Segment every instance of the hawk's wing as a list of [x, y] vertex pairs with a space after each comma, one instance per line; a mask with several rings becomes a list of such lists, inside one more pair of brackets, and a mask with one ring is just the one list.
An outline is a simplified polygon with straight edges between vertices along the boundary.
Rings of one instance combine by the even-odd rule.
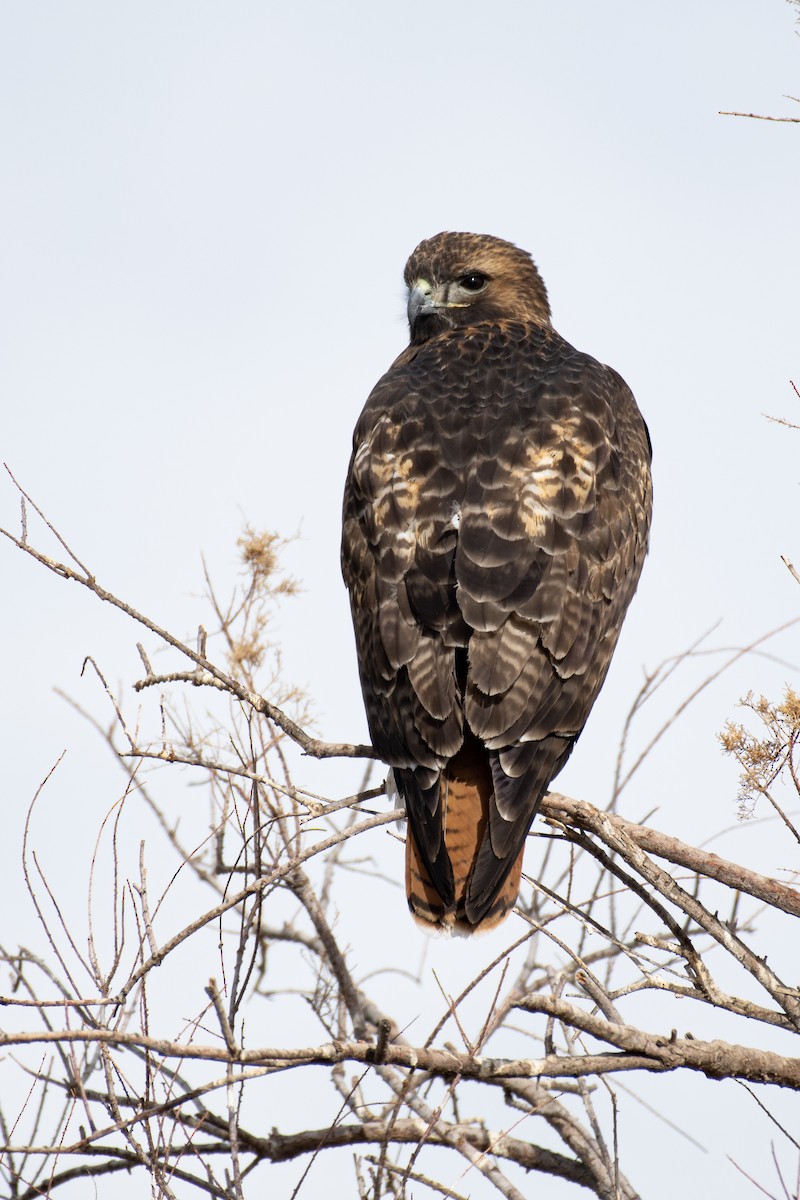
[[[351, 594], [362, 686], [375, 749], [395, 768], [424, 870], [447, 908], [457, 902], [469, 924], [482, 920], [517, 857], [543, 792], [568, 756], [600, 688], [644, 559], [650, 518], [649, 446], [645, 427], [628, 388], [616, 373], [575, 350], [552, 331], [507, 321], [442, 335], [405, 352], [375, 388], [359, 421], [345, 495], [343, 569]], [[467, 869], [469, 879], [454, 880], [445, 846], [441, 773], [472, 736], [487, 748], [492, 785], [487, 817]]]

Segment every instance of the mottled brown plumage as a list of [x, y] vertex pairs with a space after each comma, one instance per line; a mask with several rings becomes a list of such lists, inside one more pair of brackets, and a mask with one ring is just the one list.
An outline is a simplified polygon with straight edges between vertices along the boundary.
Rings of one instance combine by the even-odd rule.
[[410, 908], [424, 924], [467, 932], [497, 924], [516, 900], [526, 836], [543, 793], [566, 761], [600, 689], [646, 554], [651, 505], [650, 454], [647, 430], [628, 387], [616, 372], [570, 346], [552, 328], [546, 289], [529, 255], [508, 243], [485, 235], [443, 233], [420, 244], [406, 266], [411, 343], [373, 390], [359, 419], [345, 491], [342, 565], [351, 600], [362, 688], [373, 744], [392, 770], [408, 814], [406, 877]]

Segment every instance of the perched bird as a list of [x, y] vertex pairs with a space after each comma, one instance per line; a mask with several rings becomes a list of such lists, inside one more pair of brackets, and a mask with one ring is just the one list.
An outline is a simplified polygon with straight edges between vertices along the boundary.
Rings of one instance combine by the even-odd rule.
[[362, 689], [373, 746], [390, 768], [407, 811], [406, 878], [409, 907], [421, 925], [465, 933], [493, 927], [517, 900], [525, 841], [541, 798], [567, 760], [601, 687], [647, 552], [652, 496], [649, 435], [630, 389], [615, 371], [573, 348], [553, 329], [545, 286], [529, 254], [496, 237], [444, 232], [420, 243], [405, 266], [411, 342], [373, 389], [357, 424], [344, 496], [342, 570], [350, 595]]

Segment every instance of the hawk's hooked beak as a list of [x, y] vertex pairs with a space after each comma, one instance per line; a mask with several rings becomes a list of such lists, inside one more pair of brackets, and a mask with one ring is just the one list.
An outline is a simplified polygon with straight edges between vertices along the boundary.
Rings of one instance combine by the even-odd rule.
[[448, 298], [450, 289], [450, 284], [446, 283], [435, 285], [423, 278], [419, 278], [414, 284], [409, 293], [407, 312], [409, 323], [412, 327], [420, 316], [430, 316], [447, 309], [467, 307], [465, 304], [452, 301]]
[[442, 288], [435, 288], [426, 279], [418, 279], [409, 292], [407, 310], [409, 323], [412, 327], [420, 316], [433, 314], [440, 308], [446, 306]]

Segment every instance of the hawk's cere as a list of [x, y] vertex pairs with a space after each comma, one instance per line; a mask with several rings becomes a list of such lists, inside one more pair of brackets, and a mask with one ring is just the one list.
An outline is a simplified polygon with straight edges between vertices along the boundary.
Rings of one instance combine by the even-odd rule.
[[525, 840], [541, 797], [565, 764], [601, 687], [646, 554], [651, 508], [650, 448], [647, 430], [630, 390], [616, 372], [570, 346], [552, 327], [546, 288], [529, 254], [496, 237], [443, 232], [419, 245], [405, 266], [411, 343], [374, 388], [358, 421], [344, 497], [342, 568], [350, 594], [364, 701], [373, 745], [392, 770], [407, 811], [406, 880], [410, 909], [421, 923], [462, 932], [493, 927], [517, 899]]

